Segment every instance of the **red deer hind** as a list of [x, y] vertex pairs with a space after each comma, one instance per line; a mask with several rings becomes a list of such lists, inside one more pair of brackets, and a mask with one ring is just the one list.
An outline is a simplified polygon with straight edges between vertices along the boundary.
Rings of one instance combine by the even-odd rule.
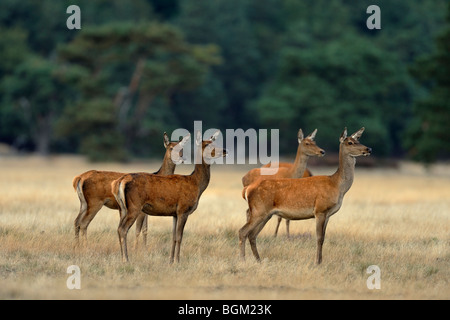
[[[325, 151], [317, 146], [314, 140], [317, 132], [317, 128], [309, 135], [305, 139], [304, 137], [302, 129], [299, 129], [297, 136], [298, 140], [298, 146], [296, 156], [294, 163], [279, 163], [278, 171], [272, 175], [261, 175], [261, 168], [256, 168], [251, 170], [241, 179], [244, 187], [243, 192], [243, 196], [245, 200], [245, 192], [248, 186], [254, 183], [258, 180], [263, 179], [297, 178], [307, 177], [312, 176], [311, 172], [306, 168], [309, 157], [314, 156], [322, 157], [325, 153]], [[275, 236], [277, 236], [278, 230], [282, 219], [279, 215], [275, 232]], [[290, 238], [289, 229], [289, 221], [291, 220], [286, 219], [286, 225], [287, 237]], [[263, 168], [267, 167], [271, 164], [267, 164]]]
[[[76, 176], [73, 180], [73, 186], [78, 195], [80, 202], [80, 211], [74, 222], [76, 244], [79, 244], [79, 236], [80, 230], [86, 244], [87, 242], [87, 228], [92, 220], [103, 206], [113, 209], [118, 210], [119, 206], [111, 191], [111, 183], [125, 174], [119, 172], [91, 170]], [[166, 150], [162, 165], [158, 171], [153, 174], [158, 175], [169, 175], [174, 173], [176, 163], [182, 163], [182, 154], [180, 153], [178, 158], [171, 159], [171, 155], [173, 148], [179, 144], [184, 145], [189, 138], [188, 136], [178, 142], [170, 142], [169, 137], [164, 132], [164, 146]], [[143, 231], [144, 244], [146, 244], [147, 226], [147, 215], [141, 214], [138, 219], [136, 227], [136, 242], [141, 232]]]
[[213, 145], [214, 141], [221, 131], [217, 131], [210, 140], [202, 141], [201, 133], [197, 132], [196, 142], [197, 150], [201, 150], [202, 162], [196, 165], [191, 175], [181, 175], [157, 176], [144, 173], [125, 175], [112, 183], [112, 190], [121, 207], [121, 218], [118, 229], [119, 240], [121, 248], [122, 258], [124, 262], [128, 261], [127, 246], [127, 233], [141, 211], [149, 215], [173, 217], [173, 237], [170, 262], [179, 261], [180, 251], [184, 228], [189, 215], [196, 210], [200, 197], [209, 184], [210, 178], [210, 159], [226, 156], [226, 151]]
[[249, 209], [247, 222], [239, 231], [239, 238], [241, 257], [245, 260], [245, 242], [248, 237], [254, 257], [260, 262], [260, 258], [256, 244], [256, 237], [273, 214], [292, 220], [298, 220], [315, 218], [316, 222], [317, 249], [316, 258], [316, 264], [322, 263], [322, 249], [326, 228], [329, 218], [339, 210], [342, 204], [343, 198], [353, 183], [356, 157], [371, 155], [372, 149], [361, 144], [359, 140], [364, 130], [364, 127], [347, 138], [346, 127], [340, 138], [339, 166], [336, 172], [330, 176], [316, 176], [298, 179], [261, 180], [248, 188], [247, 193], [247, 198]]

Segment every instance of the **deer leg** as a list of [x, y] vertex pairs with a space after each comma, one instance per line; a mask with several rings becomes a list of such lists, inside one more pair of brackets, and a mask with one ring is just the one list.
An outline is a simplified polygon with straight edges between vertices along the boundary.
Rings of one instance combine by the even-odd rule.
[[[261, 223], [262, 219], [260, 217], [256, 218], [252, 213], [252, 212], [247, 210], [248, 214], [249, 213], [247, 221], [244, 225], [239, 231], [239, 246], [241, 250], [241, 259], [245, 261], [245, 242], [248, 238], [252, 248], [253, 254], [258, 262], [259, 260], [258, 250], [256, 248], [256, 237], [260, 230], [257, 232], [255, 232], [257, 227]], [[253, 238], [250, 238], [250, 234], [252, 234]], [[270, 215], [269, 218], [270, 220]]]
[[290, 224], [290, 220], [286, 219], [286, 226], [287, 238], [290, 239], [290, 233], [289, 228]]
[[143, 226], [144, 220], [147, 215], [145, 213], [141, 212], [138, 216], [136, 220], [136, 235], [135, 244], [135, 248], [137, 251], [139, 244], [139, 237], [141, 233]]
[[270, 216], [259, 218], [255, 224], [255, 227], [249, 232], [248, 236], [250, 244], [253, 254], [258, 262], [261, 262], [260, 257], [257, 249], [256, 242], [256, 238], [266, 224], [270, 219], [272, 215], [268, 215]]
[[250, 218], [250, 211], [248, 208], [246, 211], [246, 218], [248, 222]]
[[188, 213], [181, 215], [178, 219], [178, 221], [176, 231], [176, 235], [175, 254], [175, 259], [177, 263], [179, 263], [180, 257], [180, 251], [184, 228], [188, 217]]
[[316, 263], [319, 264], [322, 262], [322, 249], [325, 237], [325, 232], [327, 221], [328, 220], [325, 215], [319, 215], [317, 216], [316, 217], [316, 230], [317, 244]]
[[170, 264], [173, 264], [174, 260], [175, 249], [176, 243], [176, 236], [177, 220], [177, 216], [174, 216], [173, 219], [172, 237], [172, 244], [170, 260]]
[[280, 224], [282, 220], [282, 218], [278, 216], [277, 219], [277, 223], [275, 231], [274, 237], [277, 237], [278, 232]]
[[74, 221], [75, 241], [75, 246], [79, 246], [80, 242], [79, 239], [80, 225], [81, 219], [85, 214], [88, 208], [88, 204], [86, 200], [82, 191], [82, 187], [80, 190], [79, 185], [80, 181], [78, 181], [77, 186], [77, 193], [79, 198], [80, 204], [80, 208], [79, 213]]
[[147, 242], [148, 226], [148, 215], [146, 214], [144, 214], [144, 219], [142, 227], [143, 242], [144, 246], [147, 246]]
[[82, 217], [86, 212], [87, 208], [86, 204], [80, 203], [80, 210], [78, 215], [74, 221], [75, 239], [76, 243], [75, 244], [77, 247], [80, 243], [79, 238], [80, 226], [80, 222]]
[[248, 236], [252, 252], [254, 256], [258, 263], [259, 262], [261, 261], [257, 248], [256, 243], [256, 239], [257, 235], [256, 232], [252, 231], [253, 232], [250, 232], [249, 236]]
[[87, 203], [85, 212], [75, 220], [75, 232], [77, 240], [78, 238], [78, 232], [82, 231], [81, 232], [81, 234], [84, 244], [87, 244], [87, 229], [89, 225], [92, 220], [96, 215], [101, 208], [102, 208], [103, 204], [102, 202], [97, 202], [95, 203], [90, 203], [92, 204]]
[[177, 234], [176, 253], [176, 262], [179, 263], [180, 257], [180, 251], [183, 234], [186, 221], [187, 223], [188, 214], [186, 214], [182, 216], [177, 225]]
[[[246, 223], [239, 231], [239, 242], [241, 259], [244, 260], [245, 260], [245, 246], [246, 240], [251, 229], [251, 223], [250, 218], [248, 218]], [[248, 214], [248, 209], [247, 212]]]
[[128, 262], [129, 261], [127, 251], [127, 234], [130, 228], [136, 220], [137, 216], [138, 215], [133, 212], [134, 211], [128, 210], [127, 215], [121, 218], [118, 229], [119, 241], [121, 248], [122, 261], [124, 262]]
[[246, 222], [243, 227], [239, 230], [239, 239], [240, 255], [242, 260], [245, 261], [245, 247], [249, 232], [254, 228], [254, 219], [252, 213], [252, 212], [249, 207], [246, 211]]

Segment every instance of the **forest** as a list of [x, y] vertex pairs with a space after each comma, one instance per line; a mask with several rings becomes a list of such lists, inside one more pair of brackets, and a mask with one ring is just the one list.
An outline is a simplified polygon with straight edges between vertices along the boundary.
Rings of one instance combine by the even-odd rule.
[[[0, 142], [24, 153], [34, 152], [43, 155], [64, 153], [85, 155], [93, 161], [121, 161], [162, 155], [162, 132], [182, 128], [192, 129], [195, 120], [201, 120], [204, 128], [280, 129], [280, 151], [289, 155], [295, 151], [298, 128], [310, 133], [318, 127], [317, 141], [326, 151], [337, 152], [339, 136], [345, 125], [352, 133], [364, 125], [366, 129], [364, 143], [373, 147], [375, 157], [411, 159], [427, 163], [450, 158], [450, 3], [444, 0], [398, 1], [301, 0], [98, 0], [94, 1], [80, 0], [63, 1], [1, 0], [0, 8]], [[70, 15], [65, 11], [71, 4], [81, 8], [81, 29], [68, 29], [66, 22]], [[368, 29], [366, 22], [370, 15], [365, 11], [371, 4], [380, 7], [381, 29]]]

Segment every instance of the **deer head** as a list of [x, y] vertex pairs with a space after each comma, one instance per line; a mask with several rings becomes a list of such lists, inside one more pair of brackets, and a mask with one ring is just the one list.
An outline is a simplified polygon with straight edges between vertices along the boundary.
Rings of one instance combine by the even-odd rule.
[[168, 136], [165, 131], [164, 134], [164, 145], [166, 149], [166, 152], [169, 152], [170, 154], [171, 159], [173, 163], [178, 165], [179, 164], [184, 163], [185, 160], [183, 152], [183, 148], [186, 143], [190, 138], [190, 133], [189, 133], [177, 142], [171, 142]]
[[325, 155], [325, 151], [316, 145], [316, 143], [314, 140], [315, 137], [317, 132], [317, 128], [309, 135], [305, 138], [304, 138], [303, 134], [302, 129], [299, 129], [298, 134], [298, 142], [301, 146], [302, 150], [302, 152], [308, 156], [317, 156], [321, 157]]
[[198, 149], [201, 145], [202, 154], [203, 162], [204, 160], [207, 164], [211, 163], [213, 159], [227, 156], [227, 150], [216, 146], [213, 143], [216, 139], [220, 133], [218, 129], [211, 137], [209, 140], [202, 140], [202, 136], [200, 131], [197, 132], [196, 141], [196, 145]]
[[347, 137], [347, 129], [346, 127], [340, 137], [340, 141], [341, 147], [345, 149], [345, 153], [353, 157], [364, 156], [368, 156], [372, 153], [372, 149], [360, 143], [359, 140], [361, 136], [365, 129], [363, 126], [361, 129], [351, 135]]

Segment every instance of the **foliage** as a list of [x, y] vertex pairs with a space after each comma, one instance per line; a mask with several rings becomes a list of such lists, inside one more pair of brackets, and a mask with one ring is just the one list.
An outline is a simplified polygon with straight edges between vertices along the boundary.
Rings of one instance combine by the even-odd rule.
[[429, 90], [430, 94], [426, 97], [417, 101], [414, 107], [415, 112], [417, 116], [408, 133], [406, 144], [415, 159], [429, 163], [435, 160], [440, 155], [449, 154], [450, 150], [450, 134], [448, 129], [450, 121], [450, 15], [450, 4], [447, 11], [447, 22], [446, 27], [443, 31], [436, 39], [436, 49], [433, 53], [419, 57], [411, 70], [412, 74]]
[[[401, 69], [395, 56], [383, 52], [365, 40], [350, 34], [318, 46], [313, 45], [308, 51], [298, 44], [292, 44], [284, 48], [281, 53], [280, 65], [274, 81], [267, 88], [266, 92], [253, 106], [260, 116], [261, 122], [270, 126], [275, 126], [280, 123], [294, 133], [298, 127], [313, 129], [319, 127], [321, 145], [328, 149], [336, 149], [338, 133], [346, 126], [357, 129], [362, 126], [367, 126], [366, 143], [374, 148], [379, 155], [391, 153], [396, 141], [392, 138], [396, 131], [391, 129], [403, 116], [407, 107], [401, 96], [411, 95], [405, 79], [405, 71]], [[346, 48], [345, 53], [341, 48]]]
[[[23, 34], [15, 30], [4, 32], [5, 36], [0, 46], [5, 47], [3, 54], [4, 58], [2, 66], [4, 76], [0, 82], [0, 90], [4, 93], [2, 99], [4, 107], [0, 110], [2, 127], [1, 131], [6, 140], [19, 146], [30, 143], [34, 144], [38, 152], [42, 154], [48, 154], [49, 152], [54, 122], [61, 112], [61, 105], [72, 96], [72, 89], [66, 86], [63, 80], [58, 73], [59, 66], [53, 62], [43, 58], [29, 51], [25, 43]], [[12, 131], [5, 130], [12, 127]]]
[[[0, 140], [25, 150], [32, 150], [44, 154], [51, 152], [80, 152], [94, 159], [125, 159], [135, 156], [153, 156], [162, 152], [159, 141], [162, 133], [180, 127], [191, 129], [194, 120], [203, 120], [203, 128], [280, 128], [281, 153], [293, 152], [292, 142], [299, 127], [307, 131], [319, 128], [318, 141], [329, 151], [337, 151], [337, 139], [344, 126], [355, 129], [366, 126], [365, 142], [372, 147], [378, 156], [401, 156], [408, 154], [421, 161], [431, 161], [447, 154], [442, 145], [449, 139], [444, 128], [448, 121], [448, 42], [448, 28], [445, 24], [446, 0], [425, 0], [418, 2], [381, 0], [377, 1], [321, 0], [177, 0], [97, 1], [3, 0], [0, 6]], [[81, 7], [82, 30], [69, 30], [65, 27], [66, 9], [72, 3]], [[370, 30], [366, 28], [367, 6], [375, 4], [381, 8], [381, 30]]]
[[[152, 108], [170, 109], [169, 99], [174, 93], [193, 90], [202, 83], [210, 65], [219, 63], [218, 49], [212, 45], [191, 45], [185, 42], [181, 33], [171, 25], [153, 22], [137, 24], [110, 24], [88, 28], [67, 45], [60, 48], [60, 57], [64, 63], [68, 63], [68, 68], [78, 68], [80, 77], [74, 81], [81, 94], [80, 102], [69, 108], [60, 120], [60, 133], [64, 136], [79, 135], [76, 129], [86, 127], [81, 136], [82, 144], [81, 150], [91, 150], [96, 154], [92, 158], [99, 160], [102, 152], [110, 157], [114, 154], [114, 158], [123, 159], [127, 151], [140, 155], [146, 155], [145, 151], [139, 152], [143, 145], [148, 144], [145, 140], [161, 135], [154, 129], [161, 125], [153, 120], [155, 113], [148, 112]], [[170, 110], [164, 110], [156, 113], [172, 117]], [[161, 122], [168, 123], [164, 117]]]

